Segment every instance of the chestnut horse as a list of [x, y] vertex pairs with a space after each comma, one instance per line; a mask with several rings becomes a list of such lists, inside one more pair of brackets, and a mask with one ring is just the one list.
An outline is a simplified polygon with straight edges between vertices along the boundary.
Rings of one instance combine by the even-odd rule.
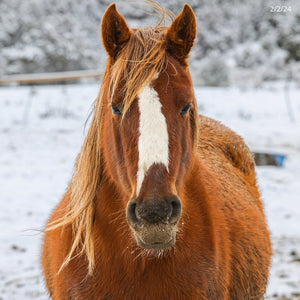
[[95, 104], [92, 122], [76, 164], [72, 180], [64, 197], [50, 218], [44, 239], [42, 263], [46, 283], [51, 299], [217, 299], [263, 299], [268, 279], [271, 254], [270, 239], [256, 182], [255, 167], [251, 152], [240, 137], [216, 121], [199, 115], [188, 68], [187, 58], [196, 36], [196, 21], [192, 9], [186, 4], [180, 14], [172, 20], [170, 27], [163, 27], [130, 29], [113, 4], [108, 7], [103, 17], [101, 26], [103, 43], [109, 57], [100, 92]]

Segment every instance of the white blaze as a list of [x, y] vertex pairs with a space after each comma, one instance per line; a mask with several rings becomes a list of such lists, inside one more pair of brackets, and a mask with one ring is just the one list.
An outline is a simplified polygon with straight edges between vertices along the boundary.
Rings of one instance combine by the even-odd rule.
[[156, 163], [163, 163], [168, 171], [169, 159], [169, 140], [166, 120], [161, 110], [162, 105], [161, 105], [158, 94], [155, 89], [147, 85], [139, 94], [138, 104], [140, 113], [139, 120], [139, 130], [140, 134], [138, 144], [139, 159], [138, 163], [137, 180], [136, 196], [138, 196], [145, 176], [149, 168]]

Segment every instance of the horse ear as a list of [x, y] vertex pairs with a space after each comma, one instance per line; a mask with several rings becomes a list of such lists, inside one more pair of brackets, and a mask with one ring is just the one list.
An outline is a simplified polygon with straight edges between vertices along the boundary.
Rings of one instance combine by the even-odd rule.
[[192, 9], [188, 4], [185, 4], [181, 13], [177, 16], [168, 29], [167, 34], [167, 49], [169, 53], [183, 64], [186, 64], [186, 60], [191, 49], [193, 45], [196, 35], [196, 19]]
[[107, 9], [102, 19], [101, 27], [101, 31], [103, 44], [106, 50], [110, 57], [115, 58], [123, 45], [130, 39], [131, 33], [129, 28], [126, 23], [125, 19], [118, 13], [115, 3], [112, 3]]

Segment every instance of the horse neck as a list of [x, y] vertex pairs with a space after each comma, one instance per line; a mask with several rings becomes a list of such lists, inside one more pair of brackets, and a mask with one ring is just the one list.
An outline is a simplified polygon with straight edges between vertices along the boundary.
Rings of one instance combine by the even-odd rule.
[[100, 188], [98, 190], [96, 195], [95, 208], [95, 239], [99, 238], [102, 245], [113, 243], [117, 243], [119, 245], [111, 245], [114, 247], [121, 246], [122, 242], [122, 235], [126, 235], [130, 234], [130, 230], [126, 220], [126, 205], [125, 196], [121, 190], [113, 183], [112, 179], [106, 177], [101, 184]]

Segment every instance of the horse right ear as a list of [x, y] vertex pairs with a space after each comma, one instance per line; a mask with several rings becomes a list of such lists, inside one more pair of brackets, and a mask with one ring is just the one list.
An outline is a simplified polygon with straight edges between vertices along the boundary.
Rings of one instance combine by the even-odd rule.
[[101, 26], [101, 31], [103, 44], [106, 50], [110, 57], [114, 59], [117, 55], [123, 45], [130, 39], [131, 33], [129, 28], [126, 23], [125, 19], [120, 15], [116, 9], [115, 3], [112, 3], [107, 9], [102, 19]]

